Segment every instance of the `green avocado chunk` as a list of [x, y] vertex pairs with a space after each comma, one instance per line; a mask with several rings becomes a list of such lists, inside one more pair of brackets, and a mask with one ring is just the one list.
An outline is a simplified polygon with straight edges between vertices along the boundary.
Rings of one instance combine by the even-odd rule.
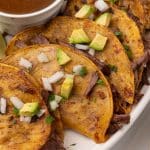
[[95, 38], [93, 40], [90, 45], [90, 48], [92, 48], [98, 51], [102, 51], [104, 48], [106, 44], [108, 38], [100, 34], [96, 34]]
[[0, 59], [4, 58], [5, 56], [6, 43], [1, 33], [0, 34]]
[[90, 43], [91, 40], [89, 38], [83, 29], [75, 29], [75, 31], [74, 29], [70, 38], [69, 37], [69, 42], [72, 44], [77, 44]]
[[61, 87], [61, 96], [66, 99], [68, 99], [71, 93], [73, 87], [74, 79], [70, 77], [67, 77], [64, 81]]
[[111, 19], [112, 16], [111, 13], [105, 13], [101, 15], [96, 19], [96, 23], [107, 27], [109, 26]]
[[95, 9], [93, 6], [87, 5], [83, 5], [83, 6], [75, 15], [76, 18], [82, 18], [80, 19], [87, 18], [92, 14], [94, 13]]
[[20, 110], [20, 115], [23, 116], [27, 116], [31, 117], [37, 114], [39, 110], [39, 103], [37, 102], [31, 102], [33, 103], [28, 103], [24, 104], [24, 105]]
[[57, 55], [56, 53], [57, 57], [57, 60], [59, 64], [60, 65], [64, 65], [68, 63], [70, 60], [71, 62], [71, 58], [62, 50], [60, 49], [57, 49]]

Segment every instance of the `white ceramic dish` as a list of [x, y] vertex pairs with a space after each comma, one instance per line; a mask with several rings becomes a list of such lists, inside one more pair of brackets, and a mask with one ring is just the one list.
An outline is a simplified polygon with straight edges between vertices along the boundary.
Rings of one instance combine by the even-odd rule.
[[143, 111], [150, 102], [150, 86], [144, 86], [141, 91], [141, 93], [144, 93], [144, 95], [142, 99], [140, 101], [133, 109], [131, 113], [131, 120], [129, 124], [127, 125], [126, 125], [111, 137], [110, 138], [108, 141], [102, 144], [96, 144], [91, 140], [79, 134], [69, 130], [66, 131], [65, 138], [65, 146], [67, 150], [111, 150], [112, 147], [118, 142], [123, 138], [123, 137], [135, 123], [136, 121], [142, 113]]
[[51, 20], [49, 19], [57, 15], [63, 5], [64, 1], [65, 0], [55, 0], [52, 4], [45, 8], [39, 11], [38, 11], [31, 13], [19, 15], [17, 14], [10, 14], [2, 12], [0, 12], [0, 31], [2, 32], [6, 32], [10, 34], [14, 34], [23, 29], [29, 27], [36, 25], [36, 26], [39, 25], [46, 23], [46, 21]]

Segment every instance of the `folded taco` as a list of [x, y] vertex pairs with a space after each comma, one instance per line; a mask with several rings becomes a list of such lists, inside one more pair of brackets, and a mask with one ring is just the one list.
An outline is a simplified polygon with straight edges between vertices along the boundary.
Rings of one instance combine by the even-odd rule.
[[[134, 21], [129, 17], [128, 13], [125, 12], [125, 10], [117, 8], [113, 3], [105, 3], [107, 2], [103, 3], [106, 4], [107, 8], [105, 11], [99, 10], [98, 4], [95, 0], [83, 2], [82, 0], [70, 0], [64, 13], [66, 15], [73, 16], [80, 19], [84, 19], [86, 18], [94, 20], [97, 24], [103, 25], [109, 28], [118, 38], [122, 44], [126, 53], [128, 57], [132, 63], [136, 63], [144, 54], [144, 47], [142, 39], [139, 28], [138, 27]], [[137, 88], [141, 80], [143, 70], [143, 66], [137, 69], [136, 72], [136, 86]]]
[[[118, 103], [119, 100], [119, 107], [117, 106], [116, 112], [119, 111], [122, 113], [127, 112], [127, 108], [125, 107], [130, 107], [134, 100], [134, 75], [130, 63], [129, 59], [125, 53], [124, 49], [117, 38], [115, 37], [113, 33], [103, 26], [100, 26], [93, 22], [89, 20], [79, 20], [74, 18], [68, 17], [57, 17], [41, 32], [40, 36], [51, 43], [58, 43], [62, 42], [65, 43], [72, 44], [78, 49], [83, 49], [93, 57], [97, 59], [102, 62], [105, 62], [111, 71], [111, 73], [109, 77], [109, 81], [112, 87], [114, 87], [116, 95], [115, 98]], [[11, 54], [14, 49], [16, 53], [19, 50], [18, 45], [19, 42], [23, 42], [25, 46], [32, 45], [30, 41], [37, 38], [39, 34], [31, 38], [27, 38], [27, 34], [33, 35], [35, 31], [29, 29], [25, 31], [16, 35], [10, 43], [7, 50], [7, 54]]]
[[48, 119], [52, 119], [45, 104], [41, 96], [41, 90], [39, 85], [36, 80], [32, 78], [29, 74], [24, 72], [24, 71], [9, 65], [0, 64], [0, 84], [1, 82], [0, 89], [0, 121], [1, 119], [0, 126], [1, 130], [0, 131], [0, 150], [12, 150], [16, 149], [27, 150], [40, 150], [47, 142], [50, 136], [51, 132], [51, 127], [50, 120], [48, 123]]
[[[102, 73], [97, 66], [80, 52], [65, 46], [53, 45], [44, 46], [40, 45], [36, 45], [34, 46], [28, 47], [19, 51], [15, 54], [7, 57], [3, 61], [3, 63], [10, 64], [29, 71], [32, 76], [36, 78], [44, 89], [51, 92], [49, 96], [49, 105], [52, 112], [56, 110], [59, 107], [63, 123], [67, 128], [70, 128], [90, 138], [99, 143], [104, 142], [107, 138], [106, 132], [110, 124], [111, 119], [113, 114], [113, 103], [111, 90], [109, 85], [106, 79]], [[27, 64], [32, 64], [32, 68], [28, 68]]]

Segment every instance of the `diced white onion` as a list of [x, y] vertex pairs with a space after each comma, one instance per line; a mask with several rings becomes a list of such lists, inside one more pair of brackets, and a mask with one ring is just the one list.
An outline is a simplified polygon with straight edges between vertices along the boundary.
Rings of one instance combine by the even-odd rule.
[[19, 62], [19, 65], [28, 69], [32, 68], [32, 63], [26, 59], [22, 57], [21, 58]]
[[65, 72], [59, 71], [57, 72], [47, 79], [50, 81], [48, 82], [52, 84], [57, 82], [63, 78], [64, 77], [64, 73]]
[[103, 1], [105, 0], [98, 0], [95, 2], [95, 6], [99, 11], [104, 12], [109, 9], [109, 7], [107, 3], [105, 2]]
[[46, 109], [40, 109], [40, 110], [37, 115], [39, 117], [43, 116], [46, 111]]
[[52, 86], [49, 81], [49, 78], [42, 78], [42, 81], [44, 89], [48, 91], [53, 91]]
[[90, 20], [94, 20], [95, 16], [94, 14], [91, 14], [89, 17]]
[[82, 50], [88, 50], [89, 48], [89, 46], [87, 45], [79, 44], [75, 44], [75, 48]]
[[65, 74], [65, 78], [74, 78], [74, 75], [72, 74]]
[[90, 48], [88, 52], [91, 56], [94, 56], [95, 54], [95, 50], [91, 48]]
[[5, 38], [7, 44], [10, 42], [13, 37], [12, 35], [7, 35], [3, 38]]
[[50, 62], [49, 61], [49, 60], [46, 54], [44, 53], [40, 53], [37, 57], [39, 62], [44, 63]]
[[61, 103], [59, 102], [63, 99], [62, 98], [61, 96], [55, 95], [55, 100], [57, 103]]
[[81, 65], [77, 65], [73, 67], [73, 72], [77, 75], [79, 75], [81, 70], [82, 70], [83, 66]]
[[33, 117], [21, 116], [20, 117], [20, 121], [23, 122], [30, 123], [32, 118]]
[[18, 109], [21, 109], [22, 108], [24, 104], [19, 98], [15, 97], [10, 97], [10, 100], [14, 106], [15, 107]]
[[3, 114], [7, 113], [6, 112], [7, 103], [6, 99], [2, 98], [0, 100], [0, 112]]
[[54, 111], [59, 107], [58, 103], [54, 100], [52, 101], [50, 101], [50, 107], [52, 111]]

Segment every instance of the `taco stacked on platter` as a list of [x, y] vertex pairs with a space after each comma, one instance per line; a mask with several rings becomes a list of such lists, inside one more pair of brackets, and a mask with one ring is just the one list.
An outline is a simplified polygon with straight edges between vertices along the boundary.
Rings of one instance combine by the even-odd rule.
[[[1, 63], [14, 66], [29, 73], [36, 81], [39, 85], [39, 89], [43, 89], [42, 95], [50, 112], [55, 119], [52, 125], [52, 132], [47, 141], [43, 147], [43, 150], [49, 147], [54, 146], [56, 150], [57, 143], [62, 143], [63, 137], [63, 129], [68, 128], [78, 132], [92, 139], [98, 143], [105, 142], [111, 134], [117, 131], [123, 124], [128, 123], [130, 119], [129, 114], [131, 111], [133, 106], [138, 100], [137, 95], [139, 98], [138, 92], [142, 84], [144, 67], [148, 61], [147, 57], [149, 52], [144, 52], [144, 45], [140, 30], [136, 24], [124, 10], [120, 9], [120, 4], [116, 5], [102, 0], [89, 0], [85, 1], [79, 0], [69, 0], [67, 6], [67, 7], [62, 16], [56, 17], [46, 25], [41, 27], [32, 27], [15, 35], [8, 45], [6, 51], [7, 57], [1, 60]], [[61, 146], [59, 149], [63, 149]]]

